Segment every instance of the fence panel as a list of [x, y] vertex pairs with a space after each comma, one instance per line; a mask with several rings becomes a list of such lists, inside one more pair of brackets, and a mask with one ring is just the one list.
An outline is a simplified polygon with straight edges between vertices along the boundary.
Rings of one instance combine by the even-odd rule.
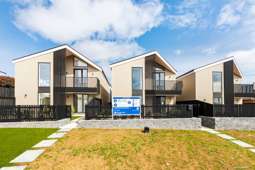
[[[188, 118], [193, 117], [193, 106], [191, 105], [166, 105], [164, 106], [142, 106], [142, 112], [141, 114], [142, 118]], [[110, 106], [86, 106], [86, 110], [85, 117], [87, 119], [107, 119], [112, 118], [112, 107]], [[130, 118], [135, 116], [119, 116], [119, 118]]]
[[0, 121], [2, 122], [15, 121], [40, 121], [53, 120], [57, 120], [65, 118], [70, 118], [71, 116], [71, 107], [69, 106], [48, 106], [44, 105], [36, 106], [26, 105], [28, 106], [0, 106]]

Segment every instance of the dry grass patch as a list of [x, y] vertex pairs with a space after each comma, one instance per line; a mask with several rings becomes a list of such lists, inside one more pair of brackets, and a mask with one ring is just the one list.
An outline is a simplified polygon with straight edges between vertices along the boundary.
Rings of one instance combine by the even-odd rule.
[[63, 139], [51, 148], [36, 161], [30, 165], [29, 169], [107, 169], [113, 170], [116, 169], [175, 169], [255, 169], [255, 154], [243, 149], [238, 146], [213, 135], [200, 131], [184, 131], [162, 130], [154, 130], [149, 134], [144, 134], [139, 130], [116, 130], [82, 129], [78, 129], [72, 131]]

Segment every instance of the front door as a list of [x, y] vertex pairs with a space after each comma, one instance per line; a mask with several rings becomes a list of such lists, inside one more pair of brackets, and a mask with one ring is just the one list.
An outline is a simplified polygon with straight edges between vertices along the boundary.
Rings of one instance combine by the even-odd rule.
[[76, 106], [78, 114], [79, 113], [85, 113], [85, 107], [88, 103], [88, 95], [78, 94], [76, 95], [77, 101], [77, 105]]

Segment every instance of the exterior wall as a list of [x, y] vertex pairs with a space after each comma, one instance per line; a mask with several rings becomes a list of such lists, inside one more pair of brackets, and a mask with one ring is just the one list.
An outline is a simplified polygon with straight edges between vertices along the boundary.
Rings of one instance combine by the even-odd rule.
[[94, 68], [89, 65], [88, 66], [88, 77], [97, 77], [99, 79], [100, 83], [100, 93], [97, 97], [101, 99], [102, 99], [102, 104], [106, 104], [110, 102], [111, 101], [111, 97], [110, 95], [111, 91], [110, 86], [105, 78], [104, 74], [100, 71]]
[[212, 72], [214, 71], [218, 71], [222, 72], [222, 101], [224, 105], [224, 69], [223, 64], [219, 64], [196, 72], [195, 78], [196, 92], [196, 100], [197, 100], [212, 104], [213, 102], [213, 98], [212, 81]]
[[199, 118], [172, 118], [168, 119], [142, 119], [122, 120], [80, 120], [78, 126], [80, 128], [105, 128], [103, 129], [111, 128], [109, 129], [116, 128], [137, 129], [141, 129], [145, 127], [149, 127], [153, 129], [168, 129], [189, 130], [197, 130], [201, 129], [201, 119]]
[[[132, 67], [142, 67], [143, 69], [143, 89], [145, 89], [145, 60], [143, 57], [142, 59], [138, 59], [134, 61], [126, 63], [112, 67], [112, 96], [121, 96], [125, 97], [132, 96]], [[143, 104], [145, 104], [145, 90], [143, 90]]]
[[179, 96], [177, 96], [177, 101], [187, 101], [196, 100], [196, 88], [195, 73], [193, 73], [191, 74], [179, 79], [176, 79], [183, 82], [182, 94]]
[[50, 84], [51, 104], [53, 104], [53, 53], [49, 53], [44, 55], [26, 60], [15, 63], [15, 90], [16, 104], [19, 105], [37, 105], [38, 103], [38, 63], [41, 62], [49, 62], [51, 65], [51, 80]]

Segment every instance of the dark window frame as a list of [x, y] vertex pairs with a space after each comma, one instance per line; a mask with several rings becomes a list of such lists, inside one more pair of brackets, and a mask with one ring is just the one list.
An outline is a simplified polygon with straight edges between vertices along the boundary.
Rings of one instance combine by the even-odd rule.
[[[38, 71], [37, 69], [38, 75], [38, 80], [37, 78], [38, 83], [38, 87], [50, 87], [51, 85], [51, 62], [38, 62]], [[50, 72], [49, 77], [49, 86], [41, 86], [40, 83], [40, 64], [49, 64], [49, 74]]]

